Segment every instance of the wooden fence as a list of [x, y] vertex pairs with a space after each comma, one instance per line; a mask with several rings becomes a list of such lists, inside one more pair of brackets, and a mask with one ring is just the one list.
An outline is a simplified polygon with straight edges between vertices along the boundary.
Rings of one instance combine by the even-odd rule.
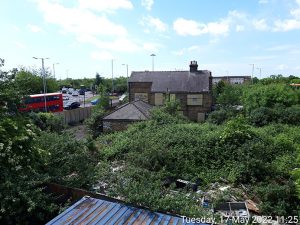
[[66, 111], [55, 113], [58, 115], [62, 116], [64, 124], [76, 123], [81, 122], [90, 117], [92, 112], [92, 107], [87, 107], [83, 108], [79, 108], [71, 110], [64, 110]]

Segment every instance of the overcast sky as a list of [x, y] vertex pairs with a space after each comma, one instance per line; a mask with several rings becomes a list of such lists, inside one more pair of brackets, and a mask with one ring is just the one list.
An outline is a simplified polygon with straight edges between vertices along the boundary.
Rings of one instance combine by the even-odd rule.
[[300, 0], [145, 0], [0, 0], [0, 58], [4, 58], [6, 62], [5, 70], [21, 66], [37, 68], [41, 67], [41, 60], [36, 60], [31, 57], [50, 57], [45, 62], [45, 66], [52, 70], [54, 63], [60, 63], [55, 66], [57, 78], [66, 78], [67, 74], [72, 78], [94, 77], [97, 72], [106, 77], [111, 77], [112, 71], [111, 62], [114, 58], [114, 76], [126, 75], [126, 67], [121, 64], [128, 64], [129, 72], [134, 71], [152, 70], [152, 53], [156, 54], [154, 61], [155, 70], [187, 70], [191, 59], [198, 61], [199, 69], [206, 69], [211, 70], [214, 76], [231, 75], [250, 75], [252, 70], [251, 64], [255, 64], [255, 76], [259, 75], [258, 68], [262, 68], [262, 76], [267, 76], [273, 74], [300, 75]]

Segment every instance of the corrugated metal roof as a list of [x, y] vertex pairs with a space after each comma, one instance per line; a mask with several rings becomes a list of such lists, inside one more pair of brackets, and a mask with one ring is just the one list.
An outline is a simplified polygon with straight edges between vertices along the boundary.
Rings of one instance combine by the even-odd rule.
[[150, 71], [142, 72], [132, 72], [130, 79], [129, 77], [129, 82], [152, 82], [151, 92], [164, 92], [162, 93], [169, 92], [192, 92], [196, 93], [203, 92], [208, 92], [210, 87], [209, 85], [211, 74], [211, 72], [206, 70], [200, 70], [196, 72], [184, 71], [160, 71], [148, 72]]
[[[149, 225], [177, 225], [186, 224], [181, 217], [160, 213], [152, 212], [148, 210], [128, 206], [124, 204], [102, 200], [89, 197], [83, 197], [83, 198], [59, 215], [45, 225], [64, 225], [68, 224], [77, 225], [98, 225], [107, 224], [111, 225], [120, 224], [128, 224], [134, 225], [138, 224]], [[188, 223], [191, 224], [200, 224], [198, 223]]]
[[150, 110], [151, 110], [153, 106], [141, 100], [137, 100], [129, 103], [127, 103], [121, 106], [114, 111], [104, 117], [103, 120], [127, 120], [134, 121], [147, 120], [150, 116]]

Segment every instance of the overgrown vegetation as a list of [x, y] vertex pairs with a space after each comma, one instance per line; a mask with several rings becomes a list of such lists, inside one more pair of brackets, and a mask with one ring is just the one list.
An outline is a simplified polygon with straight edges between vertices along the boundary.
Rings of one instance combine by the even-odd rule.
[[[212, 199], [213, 203], [231, 200], [233, 195], [236, 200], [252, 199], [258, 202], [262, 215], [299, 215], [300, 181], [300, 164], [299, 89], [288, 86], [292, 82], [297, 82], [299, 78], [275, 76], [257, 81], [252, 85], [239, 86], [222, 83], [215, 87], [214, 94], [218, 110], [210, 114], [208, 122], [201, 124], [191, 123], [177, 113], [179, 103], [168, 101], [165, 107], [154, 109], [150, 121], [133, 124], [126, 131], [104, 135], [100, 135], [99, 130], [105, 107], [107, 95], [107, 88], [100, 89], [102, 104], [94, 108], [93, 116], [86, 122], [96, 140], [78, 141], [60, 123], [61, 118], [46, 113], [36, 114], [19, 114], [17, 107], [23, 97], [33, 90], [29, 87], [21, 90], [21, 85], [28, 81], [15, 70], [7, 72], [0, 71], [0, 191], [0, 224], [43, 224], [57, 214], [60, 207], [53, 198], [45, 193], [42, 187], [46, 182], [54, 182], [68, 186], [88, 189], [97, 188], [109, 195], [122, 198], [126, 201], [158, 210], [173, 212], [189, 216], [201, 216], [210, 212], [200, 207], [199, 199], [204, 193], [195, 193], [187, 189], [177, 189], [174, 183], [166, 185], [168, 180], [181, 179], [199, 183], [203, 192], [211, 191], [215, 185], [229, 185], [232, 189], [219, 193]], [[101, 80], [99, 75], [98, 82], [101, 88]], [[0, 68], [5, 61], [0, 60]]]
[[[15, 80], [15, 74], [11, 72], [4, 72], [0, 70], [0, 166], [0, 224], [20, 224], [24, 225], [29, 224], [44, 224], [56, 215], [61, 207], [50, 194], [46, 194], [44, 187], [45, 183], [50, 182], [55, 182], [69, 186], [87, 188], [95, 182], [94, 178], [95, 170], [98, 160], [92, 144], [76, 141], [72, 135], [65, 132], [64, 127], [61, 122], [61, 118], [54, 115], [46, 113], [36, 114], [20, 114], [17, 108], [23, 96], [28, 94], [19, 89], [18, 81]], [[1, 66], [5, 62], [1, 60]]]
[[[199, 199], [203, 195], [177, 190], [174, 186], [168, 187], [163, 186], [165, 180], [172, 178], [188, 180], [193, 182], [201, 180], [200, 190], [209, 191], [212, 184], [219, 183], [231, 186], [235, 190], [230, 194], [223, 193], [212, 202], [230, 201], [233, 195], [236, 200], [255, 199], [259, 206], [260, 212], [265, 215], [299, 215], [300, 196], [299, 187], [300, 146], [299, 107], [299, 90], [289, 86], [287, 80], [279, 77], [286, 82], [279, 82], [277, 77], [273, 78], [274, 82], [265, 79], [253, 85], [247, 85], [243, 86], [222, 84], [214, 89], [220, 93], [215, 93], [218, 109], [210, 114], [208, 122], [204, 124], [190, 123], [176, 114], [176, 103], [153, 111], [151, 120], [133, 125], [126, 131], [102, 136], [97, 139], [96, 143], [102, 157], [99, 170], [99, 180], [107, 184], [106, 194], [121, 197], [130, 202], [147, 206], [153, 209], [165, 210], [191, 216], [200, 216], [206, 213], [195, 199]], [[174, 193], [172, 190], [180, 191]]]

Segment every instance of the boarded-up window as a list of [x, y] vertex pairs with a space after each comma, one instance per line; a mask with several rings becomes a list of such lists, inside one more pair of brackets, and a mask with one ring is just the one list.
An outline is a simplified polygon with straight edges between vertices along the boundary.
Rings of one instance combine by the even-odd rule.
[[158, 105], [163, 105], [164, 103], [164, 97], [163, 93], [155, 93], [155, 105], [160, 106]]
[[192, 94], [194, 95], [190, 94], [192, 95], [187, 95], [187, 105], [193, 105], [197, 106], [195, 105], [199, 106], [203, 105], [203, 95], [201, 94]]
[[204, 122], [205, 118], [205, 113], [198, 113], [197, 117], [197, 121], [200, 122]]
[[146, 93], [135, 93], [135, 95], [133, 96], [135, 96], [134, 100], [142, 100], [146, 102], [148, 102], [148, 94]]
[[176, 94], [170, 94], [170, 101], [175, 101], [176, 99]]

